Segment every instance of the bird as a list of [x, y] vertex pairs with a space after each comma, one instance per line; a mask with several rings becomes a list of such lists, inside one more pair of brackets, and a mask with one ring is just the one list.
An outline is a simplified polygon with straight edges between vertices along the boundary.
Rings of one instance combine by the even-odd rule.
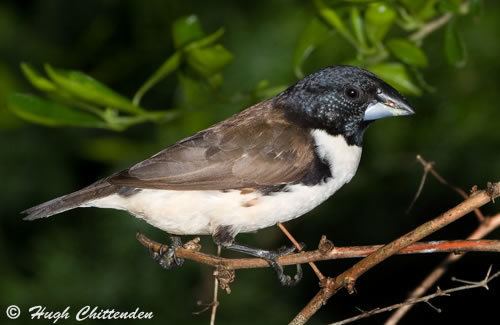
[[166, 252], [152, 254], [164, 269], [182, 265], [183, 260], [175, 256], [175, 250], [182, 245], [179, 235], [211, 235], [214, 242], [224, 248], [264, 259], [274, 268], [282, 285], [291, 286], [300, 280], [302, 273], [299, 266], [294, 277], [285, 274], [277, 261], [280, 256], [293, 252], [293, 247], [268, 250], [243, 245], [234, 239], [238, 233], [252, 232], [300, 217], [322, 203], [354, 177], [360, 161], [365, 130], [374, 121], [386, 117], [412, 115], [414, 111], [404, 96], [376, 75], [362, 68], [345, 65], [336, 65], [321, 69], [305, 77], [275, 96], [249, 107], [210, 127], [171, 145], [151, 157], [77, 191], [35, 206], [22, 212], [27, 215], [24, 219], [31, 220], [47, 217], [80, 207], [92, 207], [124, 210], [171, 235], [172, 243]]

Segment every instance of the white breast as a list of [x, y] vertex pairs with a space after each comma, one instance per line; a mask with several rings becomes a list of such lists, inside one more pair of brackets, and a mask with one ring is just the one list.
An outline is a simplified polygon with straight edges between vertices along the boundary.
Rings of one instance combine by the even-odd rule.
[[218, 191], [178, 191], [145, 189], [129, 197], [124, 198], [116, 194], [90, 202], [84, 205], [127, 210], [138, 217], [159, 228], [173, 234], [211, 234], [220, 225], [230, 225], [238, 232], [250, 232], [299, 217], [320, 204], [333, 194], [343, 185], [351, 180], [357, 169], [361, 155], [361, 147], [348, 145], [342, 136], [332, 136], [321, 130], [313, 130], [312, 135], [317, 147], [317, 152], [324, 161], [328, 162], [333, 177], [322, 183], [312, 186], [297, 184], [287, 186], [287, 191], [274, 193], [264, 196], [258, 192], [243, 194], [238, 190], [234, 190], [226, 192]]
[[313, 130], [312, 135], [317, 146], [317, 151], [321, 158], [322, 158], [330, 164], [330, 168], [332, 173], [334, 182], [341, 183], [340, 187], [351, 180], [357, 170], [361, 156], [362, 151], [361, 147], [354, 145], [348, 145], [343, 136], [333, 136], [322, 130]]

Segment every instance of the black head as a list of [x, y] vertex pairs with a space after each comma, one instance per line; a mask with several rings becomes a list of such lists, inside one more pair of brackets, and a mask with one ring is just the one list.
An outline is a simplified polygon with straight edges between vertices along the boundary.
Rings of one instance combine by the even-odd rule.
[[287, 117], [305, 127], [323, 129], [333, 135], [341, 134], [345, 136], [349, 144], [361, 145], [363, 133], [367, 126], [374, 120], [384, 117], [406, 115], [414, 113], [403, 96], [397, 91], [372, 73], [360, 68], [349, 66], [334, 66], [323, 69], [304, 78], [280, 94], [275, 99], [275, 105], [284, 109]]

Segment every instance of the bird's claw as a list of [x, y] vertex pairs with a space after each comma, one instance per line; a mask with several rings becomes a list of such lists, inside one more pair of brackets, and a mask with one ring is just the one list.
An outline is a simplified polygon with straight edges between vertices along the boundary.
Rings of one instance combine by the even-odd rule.
[[[266, 260], [269, 264], [276, 272], [281, 285], [286, 286], [295, 286], [302, 278], [303, 272], [300, 264], [296, 265], [297, 270], [295, 275], [292, 277], [289, 275], [284, 274], [283, 266], [278, 263], [277, 260], [279, 257], [287, 255], [292, 253], [297, 249], [294, 247], [288, 247], [284, 246], [275, 251], [266, 251], [262, 253], [262, 258]], [[300, 246], [303, 248], [303, 245]]]
[[182, 243], [179, 237], [171, 236], [171, 245], [167, 248], [164, 246], [161, 247], [159, 251], [150, 251], [152, 258], [159, 263], [160, 266], [165, 269], [172, 269], [183, 265], [184, 259], [180, 258], [176, 256], [175, 252], [177, 248], [182, 247]]

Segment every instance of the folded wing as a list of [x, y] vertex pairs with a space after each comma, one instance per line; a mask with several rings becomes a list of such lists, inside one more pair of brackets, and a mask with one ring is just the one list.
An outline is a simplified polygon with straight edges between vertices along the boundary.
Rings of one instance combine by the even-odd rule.
[[303, 177], [314, 158], [311, 138], [307, 131], [289, 122], [285, 119], [281, 110], [272, 107], [269, 102], [263, 102], [215, 126], [177, 143], [155, 155], [108, 179], [111, 184], [140, 188], [168, 189], [173, 190], [218, 190], [267, 187], [297, 181]]

